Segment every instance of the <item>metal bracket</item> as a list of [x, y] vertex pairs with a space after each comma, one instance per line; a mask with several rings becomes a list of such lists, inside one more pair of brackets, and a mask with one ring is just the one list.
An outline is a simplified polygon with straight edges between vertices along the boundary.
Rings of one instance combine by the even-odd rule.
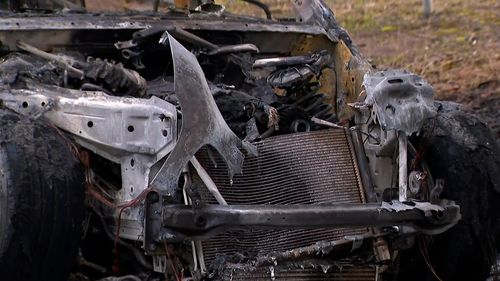
[[437, 113], [434, 107], [433, 90], [429, 84], [419, 76], [403, 70], [393, 70], [389, 71], [383, 71], [372, 74], [365, 74], [363, 83], [366, 90], [366, 98], [365, 103], [372, 106], [378, 120], [383, 130], [388, 131], [394, 130], [403, 132], [408, 136], [419, 131], [426, 119], [434, 116]]
[[155, 272], [164, 273], [166, 272], [167, 266], [167, 260], [166, 256], [162, 255], [163, 256], [153, 256], [153, 269]]
[[40, 117], [74, 136], [76, 142], [88, 149], [116, 163], [121, 164], [122, 186], [116, 197], [118, 202], [125, 202], [134, 198], [148, 186], [149, 171], [152, 166], [171, 151], [175, 145], [177, 133], [177, 114], [175, 106], [156, 97], [144, 99], [110, 96], [100, 92], [91, 92], [71, 90], [40, 85], [33, 85], [28, 89], [12, 89], [0, 93], [4, 106], [20, 114], [35, 117]]
[[[115, 202], [118, 205], [128, 202], [141, 194], [149, 186], [149, 176], [151, 167], [170, 152], [175, 145], [177, 136], [177, 112], [175, 106], [156, 97], [144, 99], [110, 96], [100, 92], [91, 92], [71, 90], [39, 84], [28, 84], [28, 89], [8, 89], [0, 92], [0, 97], [4, 106], [20, 114], [36, 118], [41, 118], [72, 135], [75, 141], [82, 146], [109, 160], [121, 164], [122, 188], [114, 194]], [[144, 237], [141, 205], [124, 210], [122, 217], [120, 237], [141, 241]]]

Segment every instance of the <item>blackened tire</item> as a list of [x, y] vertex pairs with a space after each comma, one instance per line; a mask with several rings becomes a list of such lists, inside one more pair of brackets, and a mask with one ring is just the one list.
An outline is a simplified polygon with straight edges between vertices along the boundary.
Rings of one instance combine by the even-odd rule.
[[[417, 146], [421, 147], [426, 161], [435, 179], [445, 179], [445, 188], [440, 197], [456, 201], [460, 205], [462, 218], [455, 227], [440, 235], [435, 236], [422, 246], [427, 248], [429, 253], [428, 266], [422, 256], [419, 244], [415, 247], [414, 251], [403, 254], [399, 280], [437, 280], [436, 275], [443, 280], [482, 280], [486, 279], [499, 251], [500, 239], [500, 149], [489, 128], [474, 116], [463, 111], [460, 105], [449, 102], [437, 102], [438, 114], [436, 118], [425, 125]], [[430, 267], [434, 268], [435, 274], [431, 272]]]
[[4, 110], [0, 110], [0, 281], [66, 281], [75, 260], [79, 245], [84, 214], [84, 180], [82, 171], [66, 140], [54, 129], [38, 121], [31, 120]]

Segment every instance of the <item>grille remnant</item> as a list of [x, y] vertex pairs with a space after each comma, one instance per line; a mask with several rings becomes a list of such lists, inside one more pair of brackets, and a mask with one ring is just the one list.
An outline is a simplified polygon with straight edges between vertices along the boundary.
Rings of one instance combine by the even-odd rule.
[[371, 281], [375, 280], [375, 268], [370, 266], [363, 266], [357, 267], [348, 266], [340, 268], [319, 267], [315, 269], [296, 269], [273, 267], [260, 268], [254, 271], [248, 272], [235, 269], [225, 271], [222, 280], [243, 281], [261, 281], [276, 280], [299, 281], [305, 281], [303, 280], [314, 281]]
[[[196, 156], [213, 179], [228, 204], [268, 204], [272, 205], [289, 204], [362, 203], [360, 181], [348, 138], [344, 130], [324, 130], [311, 132], [283, 135], [269, 138], [257, 143], [258, 157], [247, 156], [244, 161], [242, 174], [235, 175], [231, 184], [224, 161], [217, 155], [213, 155], [202, 149]], [[233, 255], [237, 253], [255, 254], [276, 251], [282, 251], [311, 245], [319, 241], [340, 239], [346, 236], [362, 234], [366, 232], [365, 228], [345, 229], [299, 229], [287, 230], [243, 229], [229, 230], [203, 242], [203, 251], [207, 265], [218, 255]], [[212, 205], [217, 203], [209, 193], [204, 191], [203, 198]]]

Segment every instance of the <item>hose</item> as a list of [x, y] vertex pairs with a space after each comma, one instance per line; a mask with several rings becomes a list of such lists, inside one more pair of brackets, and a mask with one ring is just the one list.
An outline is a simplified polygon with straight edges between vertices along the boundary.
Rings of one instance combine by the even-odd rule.
[[265, 12], [266, 16], [267, 19], [271, 20], [272, 18], [272, 14], [268, 6], [265, 4], [257, 0], [243, 0], [243, 2], [248, 2], [246, 3], [252, 4], [259, 7], [260, 8]]

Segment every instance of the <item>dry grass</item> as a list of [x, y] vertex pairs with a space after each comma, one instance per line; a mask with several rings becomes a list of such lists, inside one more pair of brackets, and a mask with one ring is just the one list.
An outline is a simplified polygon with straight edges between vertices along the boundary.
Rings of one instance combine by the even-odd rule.
[[[440, 96], [445, 97], [474, 88], [485, 82], [500, 80], [500, 3], [495, 0], [476, 1], [472, 0], [458, 0], [434, 1], [434, 13], [428, 20], [422, 16], [422, 0], [395, 1], [391, 0], [361, 0], [349, 1], [329, 0], [328, 3], [334, 12], [338, 21], [346, 28], [360, 47], [364, 55], [370, 59], [378, 68], [407, 68], [424, 76], [435, 86]], [[263, 14], [259, 9], [236, 0], [221, 1], [229, 11], [262, 16]], [[293, 14], [287, 0], [266, 1], [277, 16], [288, 16]]]

